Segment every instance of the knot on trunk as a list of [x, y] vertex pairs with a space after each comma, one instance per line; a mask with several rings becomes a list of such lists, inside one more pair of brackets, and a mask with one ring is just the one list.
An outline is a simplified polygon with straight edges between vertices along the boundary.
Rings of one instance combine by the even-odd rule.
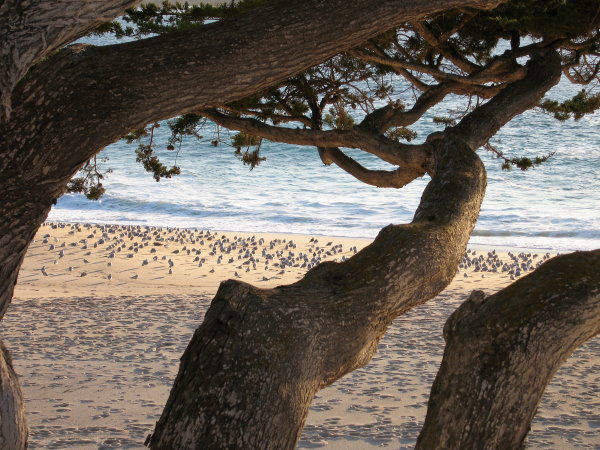
[[485, 293], [480, 290], [473, 290], [466, 301], [461, 304], [448, 318], [443, 328], [443, 335], [445, 340], [447, 341], [451, 334], [455, 333], [458, 329], [462, 327], [463, 321], [473, 316], [486, 299]]

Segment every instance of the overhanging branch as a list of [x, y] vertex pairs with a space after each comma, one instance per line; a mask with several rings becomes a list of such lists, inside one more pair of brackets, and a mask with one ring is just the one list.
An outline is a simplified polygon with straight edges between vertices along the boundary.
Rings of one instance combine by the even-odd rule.
[[[241, 16], [200, 27], [118, 45], [64, 50], [31, 69], [26, 80], [16, 87], [13, 93], [14, 125], [27, 121], [32, 124], [30, 130], [20, 143], [19, 164], [32, 164], [35, 150], [50, 142], [61, 143], [44, 157], [49, 176], [56, 178], [71, 176], [74, 168], [82, 164], [101, 149], [133, 129], [139, 128], [150, 122], [238, 100], [266, 88], [367, 40], [384, 30], [393, 28], [401, 23], [454, 7], [467, 5], [478, 8], [492, 8], [503, 0], [421, 0], [408, 3], [401, 0], [360, 0], [349, 2], [342, 0], [308, 0], [297, 2], [277, 0], [264, 4]], [[43, 109], [53, 112], [50, 126], [47, 118], [37, 123], [31, 121], [32, 114]], [[84, 145], [78, 134], [71, 131], [75, 129], [93, 130]], [[8, 142], [9, 149], [15, 144]]]
[[272, 141], [300, 145], [307, 145], [325, 148], [336, 147], [356, 148], [372, 154], [389, 163], [408, 169], [422, 171], [428, 169], [431, 159], [431, 149], [428, 143], [417, 145], [403, 144], [383, 136], [358, 127], [348, 130], [321, 130], [299, 129], [272, 126], [252, 118], [233, 117], [223, 114], [215, 109], [198, 112], [203, 116], [226, 128], [232, 129], [255, 135]]
[[383, 188], [402, 188], [417, 178], [424, 175], [424, 171], [417, 171], [413, 169], [409, 169], [399, 168], [391, 171], [379, 170], [371, 170], [366, 168], [337, 148], [319, 148], [319, 153], [324, 163], [329, 164], [333, 163], [360, 181], [373, 186]]

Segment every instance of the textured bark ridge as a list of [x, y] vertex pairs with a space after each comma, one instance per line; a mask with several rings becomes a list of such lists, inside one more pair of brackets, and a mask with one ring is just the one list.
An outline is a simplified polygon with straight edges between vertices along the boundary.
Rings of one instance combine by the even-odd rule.
[[28, 433], [23, 400], [18, 382], [17, 376], [13, 369], [10, 354], [0, 340], [0, 449], [20, 450], [27, 448], [27, 439]]
[[4, 115], [9, 116], [12, 108], [10, 97], [13, 88], [32, 65], [53, 51], [76, 39], [89, 30], [103, 22], [111, 20], [120, 14], [128, 7], [134, 6], [142, 0], [4, 0], [0, 5], [0, 108], [0, 117]]
[[149, 442], [152, 448], [293, 448], [301, 432], [309, 406], [316, 392], [347, 373], [367, 363], [390, 322], [397, 316], [437, 295], [452, 279], [478, 215], [486, 184], [485, 170], [477, 155], [460, 140], [450, 137], [436, 143], [436, 175], [427, 187], [412, 224], [391, 225], [383, 229], [373, 243], [344, 263], [321, 263], [296, 284], [265, 290], [232, 279], [222, 284], [210, 308], [183, 356], [179, 372], [166, 407]]
[[521, 448], [544, 389], [558, 368], [577, 347], [600, 332], [600, 250], [587, 252], [578, 252], [551, 259], [534, 272], [492, 296], [486, 298], [481, 291], [475, 291], [467, 301], [450, 316], [444, 328], [446, 346], [441, 366], [432, 388], [425, 424], [417, 443], [418, 449], [490, 449]]

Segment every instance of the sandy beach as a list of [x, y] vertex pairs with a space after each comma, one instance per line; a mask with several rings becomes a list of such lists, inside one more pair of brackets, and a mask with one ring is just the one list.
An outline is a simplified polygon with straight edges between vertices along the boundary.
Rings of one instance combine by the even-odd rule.
[[[321, 261], [349, 258], [371, 240], [313, 236], [243, 233], [130, 226], [47, 223], [41, 228], [24, 261], [12, 305], [2, 323], [2, 334], [19, 373], [27, 403], [31, 448], [139, 448], [159, 417], [178, 367], [178, 360], [202, 318], [220, 282], [231, 277], [263, 287], [292, 283]], [[455, 280], [441, 295], [393, 322], [370, 365], [350, 374], [316, 395], [299, 448], [412, 448], [424, 418], [429, 390], [443, 352], [442, 326], [448, 315], [476, 288], [492, 293], [528, 272], [550, 255], [543, 252], [510, 253], [491, 249], [470, 249]], [[559, 371], [545, 393], [528, 438], [529, 448], [600, 448], [600, 339], [594, 338], [576, 352]]]

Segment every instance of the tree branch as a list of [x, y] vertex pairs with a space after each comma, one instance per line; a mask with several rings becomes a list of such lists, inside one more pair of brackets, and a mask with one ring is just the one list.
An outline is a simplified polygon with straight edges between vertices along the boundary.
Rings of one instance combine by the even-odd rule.
[[480, 66], [470, 61], [462, 56], [455, 50], [449, 47], [446, 43], [439, 40], [430, 29], [425, 21], [413, 21], [412, 25], [416, 32], [432, 47], [438, 51], [447, 59], [466, 73], [471, 73], [481, 68]]
[[426, 111], [443, 100], [446, 95], [452, 91], [452, 83], [442, 83], [429, 88], [422, 94], [418, 98], [413, 107], [409, 110], [401, 110], [397, 106], [389, 104], [373, 111], [363, 119], [359, 127], [377, 131], [381, 134], [391, 127], [407, 126], [412, 124], [419, 120]]
[[527, 65], [527, 75], [521, 80], [511, 83], [486, 104], [480, 106], [463, 118], [460, 123], [453, 128], [453, 132], [457, 133], [465, 139], [473, 149], [477, 149], [490, 139], [498, 130], [518, 114], [537, 105], [546, 92], [559, 81], [561, 73], [561, 62], [560, 57], [556, 51], [551, 49], [544, 49], [532, 58]]
[[266, 113], [261, 111], [257, 111], [250, 109], [245, 108], [233, 107], [229, 105], [225, 105], [220, 107], [220, 109], [240, 115], [250, 115], [256, 117], [267, 119], [270, 119], [275, 122], [282, 122], [286, 123], [293, 122], [299, 122], [307, 126], [313, 125], [313, 123], [308, 117], [301, 115], [287, 115], [271, 113]]
[[398, 168], [392, 171], [378, 170], [371, 170], [366, 168], [337, 148], [319, 148], [319, 153], [324, 163], [329, 164], [333, 163], [360, 181], [373, 186], [383, 188], [402, 188], [417, 178], [424, 175], [426, 171], [417, 171], [413, 169]]
[[181, 366], [163, 413], [149, 441], [150, 448], [293, 448], [297, 442], [311, 401], [316, 392], [347, 373], [367, 363], [375, 351], [379, 340], [394, 318], [432, 297], [450, 282], [454, 275], [477, 217], [486, 183], [483, 165], [474, 152], [465, 144], [450, 136], [437, 142], [438, 171], [423, 194], [421, 204], [412, 224], [388, 226], [381, 231], [374, 242], [346, 261], [323, 263], [310, 270], [303, 279], [293, 284], [269, 289], [261, 289], [233, 280], [222, 283], [205, 317], [181, 359]]
[[299, 129], [272, 126], [252, 118], [236, 118], [221, 113], [216, 110], [205, 110], [198, 113], [226, 128], [246, 132], [272, 141], [300, 145], [307, 145], [319, 147], [336, 147], [357, 148], [372, 154], [389, 163], [408, 169], [420, 171], [427, 170], [431, 161], [431, 148], [427, 143], [418, 145], [403, 144], [383, 136], [358, 127], [348, 130], [321, 130]]
[[[47, 173], [55, 179], [69, 176], [95, 153], [128, 132], [153, 121], [238, 100], [283, 80], [403, 22], [459, 5], [487, 8], [496, 6], [502, 0], [421, 0], [408, 3], [400, 0], [360, 0], [349, 2], [342, 0], [307, 0], [300, 2], [277, 0], [260, 6], [241, 16], [197, 28], [184, 30], [138, 41], [103, 47], [78, 47], [61, 51], [31, 69], [26, 80], [19, 84], [13, 93], [14, 117], [1, 131], [7, 142], [8, 161], [15, 155], [21, 168], [30, 167], [35, 157], [35, 150], [56, 141], [56, 148], [44, 157]], [[11, 129], [26, 120], [32, 125], [26, 137], [20, 133], [11, 143]], [[84, 141], [73, 129], [91, 131]], [[42, 109], [53, 112], [49, 118], [42, 114], [34, 114]], [[0, 172], [7, 167], [0, 157]], [[37, 122], [32, 117], [45, 117]]]

